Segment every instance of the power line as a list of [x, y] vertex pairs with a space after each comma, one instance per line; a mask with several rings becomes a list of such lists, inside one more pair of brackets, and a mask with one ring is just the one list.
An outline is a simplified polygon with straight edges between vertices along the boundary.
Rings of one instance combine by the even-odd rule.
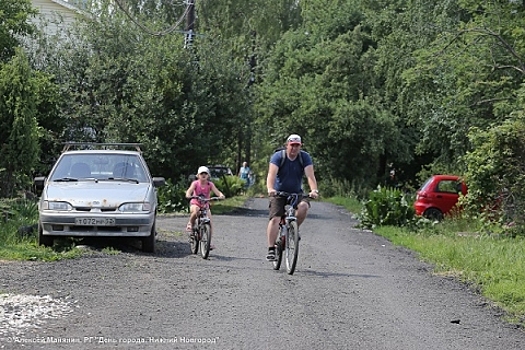
[[177, 21], [177, 22], [168, 28], [162, 31], [153, 31], [141, 23], [136, 20], [129, 11], [129, 7], [126, 0], [115, 0], [117, 5], [126, 15], [131, 21], [145, 32], [153, 36], [163, 36], [169, 34], [173, 32], [179, 32], [186, 33], [186, 31], [177, 30], [177, 27], [186, 19], [189, 12], [193, 8], [194, 4], [193, 0], [188, 1], [185, 8], [184, 12], [181, 17]]

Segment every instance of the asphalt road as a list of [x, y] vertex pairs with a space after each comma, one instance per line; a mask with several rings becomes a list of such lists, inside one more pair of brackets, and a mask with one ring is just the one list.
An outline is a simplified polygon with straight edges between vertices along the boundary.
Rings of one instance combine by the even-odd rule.
[[0, 292], [27, 295], [49, 296], [55, 300], [65, 301], [71, 306], [68, 313], [40, 321], [37, 327], [29, 326], [12, 334], [0, 333], [0, 349], [72, 349], [114, 348], [131, 349], [305, 349], [438, 350], [525, 349], [525, 331], [505, 322], [500, 311], [462, 284], [452, 279], [433, 275], [431, 266], [419, 261], [416, 255], [404, 249], [392, 246], [388, 241], [369, 232], [355, 228], [357, 222], [344, 210], [326, 203], [313, 202], [309, 217], [301, 229], [302, 237], [298, 265], [294, 275], [289, 276], [284, 269], [275, 272], [264, 259], [266, 252], [267, 199], [251, 199], [245, 209], [234, 214], [213, 216], [216, 248], [207, 261], [190, 253], [186, 237], [178, 233], [184, 230], [187, 217], [164, 217], [158, 219], [159, 242], [157, 255], [145, 254], [130, 246], [115, 256], [100, 248], [84, 258], [49, 263], [35, 262], [0, 262]]

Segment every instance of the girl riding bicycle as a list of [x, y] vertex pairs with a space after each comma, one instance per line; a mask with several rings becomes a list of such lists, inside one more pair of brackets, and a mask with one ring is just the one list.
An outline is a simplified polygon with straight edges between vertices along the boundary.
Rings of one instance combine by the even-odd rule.
[[[197, 175], [198, 179], [192, 182], [190, 186], [186, 192], [186, 198], [190, 198], [193, 196], [201, 196], [205, 198], [209, 199], [212, 192], [217, 196], [223, 199], [225, 198], [224, 194], [216, 188], [215, 184], [209, 180], [210, 173], [209, 169], [205, 166], [199, 166]], [[199, 212], [201, 205], [209, 205], [208, 203], [204, 204], [199, 203], [198, 199], [191, 199], [190, 204], [190, 216], [189, 221], [185, 230], [191, 233]], [[208, 214], [211, 224], [211, 211], [212, 210], [208, 209]]]

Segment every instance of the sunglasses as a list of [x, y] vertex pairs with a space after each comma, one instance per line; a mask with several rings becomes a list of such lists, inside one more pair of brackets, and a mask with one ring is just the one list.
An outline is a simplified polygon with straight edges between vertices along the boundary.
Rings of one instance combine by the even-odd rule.
[[198, 175], [208, 175], [208, 173], [204, 172], [203, 172]]

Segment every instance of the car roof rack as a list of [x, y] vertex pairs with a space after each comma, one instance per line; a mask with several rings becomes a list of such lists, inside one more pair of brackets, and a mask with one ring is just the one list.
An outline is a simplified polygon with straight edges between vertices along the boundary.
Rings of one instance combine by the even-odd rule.
[[114, 150], [119, 149], [127, 149], [131, 148], [141, 153], [142, 153], [140, 146], [144, 145], [140, 143], [107, 143], [85, 142], [75, 142], [69, 141], [71, 142], [63, 142], [64, 146], [62, 152], [68, 151], [72, 149], [107, 149], [105, 150], [112, 149]]

